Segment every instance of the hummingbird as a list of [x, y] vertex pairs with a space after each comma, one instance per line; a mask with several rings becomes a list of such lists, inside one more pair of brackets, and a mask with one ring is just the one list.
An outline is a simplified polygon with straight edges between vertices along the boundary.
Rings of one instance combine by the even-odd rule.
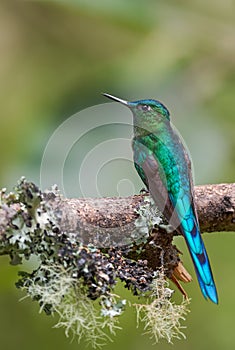
[[175, 127], [171, 123], [169, 110], [160, 101], [153, 99], [145, 99], [130, 102], [106, 93], [103, 95], [129, 108], [133, 115], [133, 122], [134, 136], [132, 140], [132, 146], [134, 158], [134, 164], [138, 174], [149, 191], [155, 203], [159, 209], [173, 228], [175, 230], [184, 237], [193, 262], [200, 288], [205, 299], [209, 299], [214, 303], [218, 304], [218, 298], [215, 284], [205, 246], [201, 236], [194, 198], [194, 191], [191, 161], [187, 149]]

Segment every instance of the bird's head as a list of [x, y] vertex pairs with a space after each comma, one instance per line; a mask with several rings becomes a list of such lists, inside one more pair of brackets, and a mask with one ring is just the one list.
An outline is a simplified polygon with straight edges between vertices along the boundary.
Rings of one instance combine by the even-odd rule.
[[160, 124], [166, 122], [170, 120], [170, 114], [167, 108], [160, 102], [156, 100], [152, 99], [148, 99], [133, 101], [130, 102], [111, 95], [106, 93], [102, 94], [109, 98], [126, 106], [132, 111], [134, 120], [134, 126], [148, 130], [152, 132], [158, 128]]

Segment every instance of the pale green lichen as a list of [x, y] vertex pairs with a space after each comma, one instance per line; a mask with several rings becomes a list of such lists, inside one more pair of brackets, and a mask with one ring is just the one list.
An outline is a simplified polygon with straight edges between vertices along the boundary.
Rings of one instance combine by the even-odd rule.
[[136, 211], [138, 215], [138, 217], [135, 221], [135, 225], [136, 229], [132, 235], [131, 237], [133, 241], [137, 244], [146, 243], [148, 238], [149, 238], [149, 234], [156, 224], [157, 225], [162, 224], [163, 220], [162, 215], [157, 208], [153, 200], [150, 196], [145, 196], [143, 201], [140, 206]]
[[[29, 259], [33, 253], [42, 261], [49, 260], [53, 261], [53, 257], [57, 254], [58, 245], [57, 244], [57, 236], [55, 232], [56, 226], [56, 221], [53, 215], [53, 212], [44, 200], [41, 191], [32, 183], [27, 182], [25, 178], [21, 178], [16, 187], [14, 192], [7, 194], [5, 192], [1, 194], [1, 207], [8, 211], [11, 210], [11, 217], [7, 228], [1, 238], [0, 243], [0, 252], [8, 253], [11, 259], [11, 265], [22, 264], [22, 259]], [[17, 205], [17, 208], [13, 211], [12, 206]]]
[[42, 265], [33, 276], [26, 279], [22, 287], [32, 299], [40, 300], [40, 312], [50, 307], [50, 312], [59, 314], [59, 322], [53, 327], [58, 328], [63, 327], [67, 337], [72, 336], [72, 338], [76, 337], [79, 343], [83, 338], [94, 348], [100, 347], [106, 343], [106, 340], [111, 340], [110, 336], [105, 332], [105, 328], [114, 336], [117, 329], [121, 329], [118, 325], [118, 317], [122, 312], [125, 305], [125, 300], [117, 301], [117, 297], [112, 294], [108, 294], [101, 297], [100, 305], [95, 306], [93, 301], [87, 297], [86, 288], [81, 284], [77, 278], [71, 277], [71, 271], [65, 269], [60, 265], [52, 265], [48, 266]]
[[[6, 217], [0, 224], [1, 233], [0, 240], [0, 254], [9, 254], [12, 264], [21, 264], [23, 260], [36, 255], [39, 267], [30, 273], [21, 272], [17, 287], [25, 290], [26, 295], [39, 303], [40, 311], [44, 310], [49, 315], [54, 313], [59, 315], [59, 321], [55, 327], [64, 327], [66, 336], [76, 337], [79, 341], [83, 338], [94, 347], [99, 347], [110, 339], [107, 329], [112, 336], [119, 327], [118, 322], [119, 317], [125, 309], [126, 301], [113, 294], [117, 280], [121, 281], [132, 293], [146, 298], [146, 303], [137, 305], [138, 322], [144, 322], [146, 331], [157, 341], [163, 337], [170, 342], [173, 338], [183, 336], [181, 322], [187, 312], [187, 302], [177, 305], [171, 301], [172, 291], [168, 288], [166, 280], [166, 269], [156, 267], [155, 271], [149, 267], [146, 260], [142, 260], [138, 257], [134, 260], [127, 257], [132, 244], [123, 251], [112, 247], [103, 251], [92, 245], [84, 246], [75, 233], [61, 232], [53, 210], [48, 203], [45, 196], [35, 185], [22, 178], [16, 187], [14, 192], [6, 193], [5, 189], [0, 192], [0, 209], [6, 213]], [[161, 214], [157, 211], [152, 199], [147, 196], [138, 211], [139, 216], [136, 221], [136, 233], [132, 238], [137, 248], [141, 250], [154, 226], [164, 223]], [[45, 195], [55, 197], [60, 195], [55, 187]], [[163, 252], [162, 245], [159, 252]]]
[[144, 323], [145, 334], [149, 335], [151, 339], [154, 339], [154, 343], [156, 343], [161, 339], [165, 339], [171, 344], [174, 338], [185, 338], [185, 334], [183, 333], [183, 329], [187, 327], [182, 326], [181, 322], [185, 320], [185, 316], [189, 311], [188, 307], [190, 302], [189, 299], [184, 299], [180, 304], [176, 304], [171, 300], [171, 296], [173, 292], [168, 286], [168, 282], [166, 281], [163, 269], [160, 269], [158, 276], [154, 281], [153, 291], [146, 304], [136, 304], [137, 316], [137, 322], [140, 323], [140, 322]]

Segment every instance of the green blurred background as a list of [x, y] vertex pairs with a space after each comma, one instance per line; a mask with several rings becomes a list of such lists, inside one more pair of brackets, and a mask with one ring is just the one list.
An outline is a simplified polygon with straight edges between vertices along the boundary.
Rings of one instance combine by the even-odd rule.
[[[99, 93], [107, 92], [126, 99], [156, 98], [164, 102], [170, 109], [173, 121], [182, 134], [192, 154], [197, 184], [228, 182], [234, 181], [234, 165], [235, 65], [235, 0], [196, 1], [108, 0], [63, 0], [57, 1], [0, 1], [0, 72], [1, 136], [0, 140], [1, 154], [0, 185], [11, 189], [22, 175], [40, 185], [40, 164], [46, 144], [53, 133], [68, 117], [82, 109], [97, 104], [107, 102]], [[203, 300], [196, 282], [185, 287], [192, 298], [191, 312], [187, 318], [186, 340], [175, 341], [173, 349], [235, 349], [234, 316], [235, 306], [233, 277], [235, 273], [234, 238], [232, 234], [223, 233], [204, 236], [218, 287], [220, 302], [218, 307]], [[18, 302], [23, 295], [14, 288], [18, 268], [9, 266], [8, 259], [2, 257], [0, 261], [1, 276], [0, 283], [0, 343], [2, 349], [83, 349], [84, 345], [66, 339], [62, 329], [53, 329], [56, 320], [39, 313], [37, 305], [29, 300]], [[136, 329], [135, 312], [129, 309], [121, 319], [122, 331], [103, 349], [142, 349], [147, 346], [152, 349], [172, 349], [172, 345], [162, 342], [153, 346], [151, 340], [142, 335], [143, 329]], [[103, 194], [112, 195], [112, 166], [99, 180]], [[115, 131], [104, 127], [99, 136], [91, 134], [87, 139], [87, 150], [96, 137], [104, 140], [115, 136]], [[185, 252], [184, 262], [194, 276], [191, 263], [182, 241], [179, 237], [175, 243]], [[125, 164], [120, 163], [115, 171], [125, 178]], [[71, 165], [68, 170], [70, 177], [76, 176]], [[137, 177], [133, 172], [137, 186], [141, 186]], [[47, 174], [54, 184], [53, 174]], [[128, 292], [122, 291], [124, 297], [128, 298]], [[67, 191], [73, 196], [73, 187]], [[118, 138], [123, 129], [119, 128]]]

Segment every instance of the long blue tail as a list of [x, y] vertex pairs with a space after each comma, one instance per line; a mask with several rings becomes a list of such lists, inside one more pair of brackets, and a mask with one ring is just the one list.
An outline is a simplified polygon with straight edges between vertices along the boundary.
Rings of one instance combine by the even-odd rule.
[[210, 265], [207, 253], [201, 236], [198, 222], [193, 211], [192, 205], [190, 207], [186, 216], [185, 214], [181, 224], [182, 229], [189, 251], [193, 261], [197, 276], [200, 287], [203, 295], [206, 299], [208, 298], [214, 303], [218, 304], [218, 297]]

